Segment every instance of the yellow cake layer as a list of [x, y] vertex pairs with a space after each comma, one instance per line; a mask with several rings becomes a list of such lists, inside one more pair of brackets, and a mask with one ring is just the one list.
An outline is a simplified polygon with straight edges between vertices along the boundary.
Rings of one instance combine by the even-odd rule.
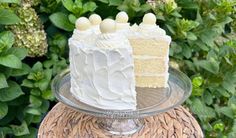
[[145, 55], [161, 57], [167, 57], [165, 56], [169, 54], [169, 43], [166, 41], [157, 40], [153, 39], [144, 39], [140, 38], [138, 39], [130, 38], [129, 40], [131, 45], [133, 49], [133, 54], [136, 55]]
[[134, 71], [135, 69], [135, 74], [143, 74], [148, 73], [155, 74], [162, 73], [162, 74], [167, 72], [168, 68], [168, 59], [166, 58], [156, 58], [146, 59], [134, 58], [134, 67], [135, 65]]
[[136, 76], [135, 78], [137, 88], [138, 87], [148, 87], [152, 88], [163, 87], [167, 87], [167, 85], [168, 77], [164, 76]]

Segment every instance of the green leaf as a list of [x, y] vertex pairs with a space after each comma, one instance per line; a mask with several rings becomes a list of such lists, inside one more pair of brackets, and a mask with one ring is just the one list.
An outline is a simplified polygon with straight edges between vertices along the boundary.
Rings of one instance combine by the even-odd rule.
[[83, 6], [83, 12], [81, 13], [85, 13], [89, 11], [92, 12], [97, 8], [97, 6], [95, 2], [86, 2]]
[[74, 4], [72, 0], [61, 0], [63, 5], [68, 11], [73, 12], [73, 6]]
[[191, 58], [192, 54], [192, 49], [187, 45], [185, 45], [182, 50], [183, 54], [187, 59]]
[[41, 115], [41, 113], [39, 109], [35, 108], [28, 108], [24, 111], [27, 113], [34, 115]]
[[13, 100], [7, 102], [9, 106], [17, 106], [25, 104], [28, 104], [28, 98], [30, 97], [26, 96], [21, 96]]
[[29, 88], [33, 88], [34, 86], [33, 82], [32, 82], [29, 80], [25, 79], [25, 81], [24, 79], [21, 85], [22, 86], [28, 87]]
[[32, 69], [34, 72], [38, 72], [43, 70], [43, 66], [41, 62], [38, 61], [38, 62], [33, 65]]
[[24, 63], [22, 65], [22, 69], [12, 69], [11, 76], [15, 76], [13, 77], [26, 75], [31, 71], [31, 68], [29, 67], [30, 66]]
[[44, 70], [44, 76], [45, 74], [44, 79], [42, 79], [35, 83], [35, 86], [39, 88], [41, 91], [45, 91], [48, 87], [52, 76], [52, 70], [51, 69], [48, 69]]
[[7, 55], [5, 56], [1, 56], [0, 59], [0, 65], [6, 66], [7, 67], [19, 69], [22, 68], [22, 64], [20, 59], [14, 55]]
[[21, 60], [22, 60], [27, 56], [28, 52], [29, 51], [25, 48], [13, 47], [10, 49], [9, 49], [7, 53], [10, 54], [12, 54], [19, 58]]
[[231, 107], [221, 107], [217, 110], [220, 114], [221, 113], [228, 117], [232, 119], [234, 119], [234, 113]]
[[37, 87], [42, 91], [46, 90], [48, 88], [49, 84], [50, 81], [45, 79], [43, 79], [35, 83], [36, 88]]
[[142, 12], [146, 12], [151, 9], [151, 8], [150, 4], [142, 4], [140, 7]]
[[10, 101], [24, 94], [21, 89], [21, 88], [17, 83], [13, 81], [9, 81], [8, 83], [9, 87], [1, 89], [0, 90], [0, 101], [4, 102], [6, 101]]
[[118, 6], [122, 4], [123, 2], [123, 0], [108, 0], [109, 2], [109, 6]]
[[8, 86], [5, 75], [2, 73], [0, 73], [0, 89], [8, 87]]
[[193, 87], [198, 88], [196, 87], [200, 87], [203, 83], [204, 81], [202, 77], [202, 76], [196, 76], [192, 79], [192, 83]]
[[14, 34], [13, 33], [9, 31], [5, 31], [5, 32], [0, 33], [0, 52], [4, 51], [3, 50], [11, 48], [14, 43]]
[[193, 88], [192, 93], [192, 95], [197, 96], [202, 96], [202, 95], [204, 91], [204, 89], [202, 88]]
[[29, 92], [33, 95], [36, 96], [40, 96], [41, 95], [41, 91], [38, 89], [33, 89]]
[[6, 103], [0, 102], [0, 120], [7, 115], [8, 111], [8, 105]]
[[[8, 112], [6, 116], [4, 118], [0, 119], [0, 122], [1, 126], [7, 126], [7, 124], [8, 124], [13, 120], [14, 120], [16, 113], [15, 115], [16, 111], [16, 110], [10, 107], [10, 109], [9, 106], [10, 106], [8, 102], [7, 105], [8, 103]], [[1, 132], [1, 127], [0, 129], [0, 134]]]
[[46, 100], [44, 100], [40, 108], [39, 109], [41, 113], [44, 113], [48, 111], [50, 104], [50, 102]]
[[44, 98], [46, 100], [53, 100], [55, 98], [51, 90], [47, 90], [43, 92], [42, 93], [42, 98]]
[[11, 128], [7, 127], [0, 127], [0, 134], [1, 138], [6, 138], [7, 133], [8, 134], [12, 134], [13, 133]]
[[24, 135], [29, 134], [29, 130], [27, 125], [25, 121], [24, 120], [20, 126], [16, 125], [10, 125], [10, 127], [11, 127], [13, 132], [15, 136], [20, 136]]
[[187, 35], [187, 39], [194, 41], [197, 40], [197, 36], [193, 33], [192, 32], [188, 32]]
[[211, 93], [209, 92], [211, 91], [205, 91], [203, 94], [203, 96], [204, 100], [207, 105], [211, 105], [213, 102], [213, 97]]
[[[77, 19], [75, 15], [74, 14], [70, 14], [68, 17], [69, 21], [73, 24], [75, 24], [75, 23]], [[65, 37], [63, 34], [62, 37]], [[59, 35], [60, 35], [60, 34], [59, 33]]]
[[0, 24], [5, 25], [15, 24], [20, 22], [20, 18], [13, 12], [11, 10], [5, 9], [0, 9]]
[[17, 137], [18, 138], [35, 138], [37, 136], [37, 132], [38, 132], [36, 128], [31, 127], [29, 128], [30, 134], [25, 135]]
[[61, 12], [56, 12], [58, 13], [53, 13], [53, 14], [49, 16], [50, 21], [57, 27], [66, 31], [73, 31], [74, 27], [74, 25], [70, 23], [70, 22], [67, 15], [66, 14]]
[[110, 1], [108, 0], [97, 0], [103, 3], [108, 3]]
[[37, 96], [30, 95], [30, 104], [31, 102], [30, 107], [37, 107], [41, 106], [42, 102], [40, 98], [36, 97]]
[[201, 100], [197, 98], [194, 98], [192, 99], [191, 110], [201, 118], [204, 119], [208, 119], [213, 118], [217, 115], [215, 115], [215, 111], [211, 108], [206, 106]]
[[216, 89], [218, 90], [217, 91], [221, 96], [229, 98], [231, 96], [224, 88], [220, 87]]
[[219, 62], [218, 62], [214, 60], [199, 60], [198, 62], [197, 60], [195, 64], [204, 69], [214, 74], [217, 74], [219, 71]]
[[20, 0], [0, 0], [0, 3], [13, 3], [20, 4]]
[[236, 86], [233, 82], [229, 80], [225, 80], [225, 82], [224, 80], [222, 84], [223, 88], [224, 88], [229, 92], [233, 93], [234, 94], [236, 90], [235, 91], [235, 86]]

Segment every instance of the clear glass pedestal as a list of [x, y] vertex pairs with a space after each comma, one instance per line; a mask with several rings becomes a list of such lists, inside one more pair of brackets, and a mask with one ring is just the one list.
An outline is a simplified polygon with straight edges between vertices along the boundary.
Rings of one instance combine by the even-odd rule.
[[132, 134], [140, 130], [143, 126], [143, 118], [165, 112], [178, 106], [181, 104], [190, 96], [192, 88], [191, 81], [185, 74], [174, 69], [170, 68], [169, 73], [168, 88], [144, 88], [136, 87], [137, 97], [137, 106], [136, 110], [106, 110], [90, 106], [74, 98], [70, 92], [70, 72], [68, 68], [62, 72], [55, 77], [52, 83], [52, 89], [57, 99], [61, 102], [70, 107], [83, 113], [98, 117], [99, 119], [97, 122], [99, 127], [115, 135], [127, 135]]

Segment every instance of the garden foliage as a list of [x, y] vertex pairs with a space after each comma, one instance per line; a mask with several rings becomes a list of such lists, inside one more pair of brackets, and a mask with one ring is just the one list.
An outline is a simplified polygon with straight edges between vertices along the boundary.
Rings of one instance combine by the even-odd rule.
[[[13, 137], [32, 138], [36, 136], [39, 124], [45, 114], [55, 103], [55, 99], [51, 92], [50, 85], [52, 78], [59, 72], [68, 66], [68, 49], [67, 40], [72, 34], [75, 20], [81, 16], [87, 16], [94, 12], [99, 14], [104, 18], [109, 17], [113, 18], [120, 11], [125, 11], [129, 14], [131, 23], [140, 23], [145, 12], [153, 11], [158, 19], [157, 23], [172, 37], [171, 49], [170, 50], [171, 64], [187, 74], [191, 78], [193, 87], [192, 95], [185, 104], [194, 114], [202, 127], [206, 137], [236, 137], [236, 38], [235, 34], [236, 28], [236, 2], [232, 0], [156, 0], [151, 6], [143, 0], [34, 0], [0, 0], [0, 137], [8, 136]], [[48, 46], [47, 53], [38, 51], [32, 51], [32, 47], [40, 47], [44, 48]], [[25, 41], [19, 41], [19, 36], [16, 31], [29, 32], [34, 35], [30, 37], [27, 32], [20, 35], [20, 40], [27, 40]], [[32, 12], [32, 18], [24, 18], [28, 12]], [[35, 58], [30, 55], [34, 52], [36, 52]], [[23, 8], [26, 3], [27, 8]], [[47, 39], [45, 37], [44, 31], [46, 33]], [[39, 33], [43, 34], [35, 37]], [[20, 30], [14, 30], [15, 27]]]

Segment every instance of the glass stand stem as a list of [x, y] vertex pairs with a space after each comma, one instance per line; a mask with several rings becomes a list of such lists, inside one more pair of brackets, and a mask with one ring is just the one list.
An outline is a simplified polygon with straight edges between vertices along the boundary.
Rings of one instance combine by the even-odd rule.
[[99, 127], [104, 130], [109, 132], [110, 133], [114, 135], [128, 135], [133, 134], [137, 132], [143, 127], [144, 123], [143, 119], [114, 119], [100, 118], [98, 121]]

